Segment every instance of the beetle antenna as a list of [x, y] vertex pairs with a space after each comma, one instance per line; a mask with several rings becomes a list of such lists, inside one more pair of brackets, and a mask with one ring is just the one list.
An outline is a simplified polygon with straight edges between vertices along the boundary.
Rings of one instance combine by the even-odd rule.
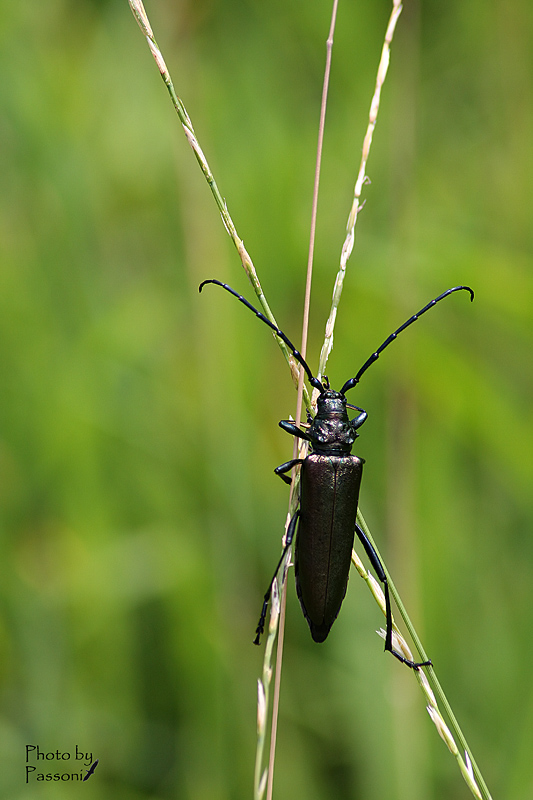
[[306, 372], [309, 382], [313, 387], [319, 390], [321, 394], [325, 391], [325, 387], [318, 379], [314, 377], [307, 363], [303, 357], [286, 335], [263, 314], [248, 302], [243, 296], [239, 294], [228, 285], [214, 279], [210, 279], [202, 282], [199, 287], [199, 293], [206, 284], [214, 284], [220, 286], [235, 297], [248, 308], [261, 320], [271, 328], [274, 332], [289, 348], [294, 358], [299, 362]]
[[470, 294], [470, 300], [474, 301], [474, 292], [469, 286], [457, 286], [446, 291], [431, 301], [419, 311], [411, 317], [386, 339], [374, 353], [370, 356], [357, 373], [354, 378], [350, 379], [345, 383], [340, 391], [343, 395], [350, 389], [354, 388], [360, 380], [361, 377], [366, 371], [379, 357], [385, 348], [395, 340], [400, 333], [412, 324], [421, 316], [440, 301], [449, 295], [460, 290], [467, 290]]

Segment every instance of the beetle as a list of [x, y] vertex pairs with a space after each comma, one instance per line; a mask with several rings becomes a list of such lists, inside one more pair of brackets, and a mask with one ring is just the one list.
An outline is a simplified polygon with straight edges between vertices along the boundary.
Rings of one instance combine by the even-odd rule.
[[[394, 650], [392, 644], [392, 615], [387, 576], [378, 555], [368, 538], [356, 522], [357, 509], [364, 461], [351, 453], [359, 429], [368, 416], [366, 411], [347, 402], [346, 393], [358, 384], [362, 376], [399, 334], [440, 301], [453, 293], [463, 290], [468, 291], [472, 302], [475, 294], [470, 287], [461, 285], [449, 289], [433, 299], [392, 333], [365, 362], [353, 378], [348, 379], [338, 392], [331, 389], [327, 377], [320, 380], [314, 376], [306, 361], [285, 334], [230, 286], [212, 278], [201, 283], [199, 291], [207, 284], [218, 285], [234, 296], [275, 332], [304, 369], [311, 386], [318, 391], [316, 413], [305, 430], [289, 420], [281, 420], [279, 426], [288, 433], [309, 443], [312, 451], [304, 458], [293, 459], [275, 468], [275, 473], [289, 485], [292, 479], [285, 474], [300, 466], [300, 490], [299, 507], [290, 521], [282, 554], [265, 595], [254, 643], [259, 644], [264, 628], [273, 582], [292, 542], [298, 524], [295, 549], [295, 575], [297, 594], [314, 642], [324, 642], [339, 612], [346, 593], [354, 538], [356, 533], [383, 587], [385, 599], [386, 623], [385, 649], [406, 665], [416, 669], [431, 662], [413, 662]], [[355, 418], [349, 420], [348, 407], [359, 412]]]

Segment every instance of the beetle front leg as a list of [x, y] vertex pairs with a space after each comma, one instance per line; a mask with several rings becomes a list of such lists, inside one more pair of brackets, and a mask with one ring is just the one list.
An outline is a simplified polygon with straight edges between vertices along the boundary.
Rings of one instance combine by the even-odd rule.
[[281, 556], [279, 560], [268, 588], [264, 596], [263, 606], [256, 631], [256, 636], [253, 643], [259, 646], [260, 642], [260, 636], [263, 634], [268, 606], [269, 601], [271, 596], [272, 588], [275, 579], [291, 544], [293, 540], [297, 522], [300, 513], [299, 508], [290, 521], [286, 535], [286, 542]]
[[355, 525], [357, 535], [362, 544], [376, 574], [383, 585], [385, 600], [386, 630], [385, 645], [385, 651], [388, 651], [400, 661], [409, 667], [414, 669], [418, 669], [422, 666], [429, 666], [433, 663], [431, 661], [419, 662], [412, 661], [404, 657], [394, 650], [392, 646], [392, 633], [393, 629], [392, 614], [388, 582], [383, 566], [373, 546], [361, 528], [357, 524]]
[[311, 437], [309, 436], [308, 432], [303, 429], [298, 427], [293, 421], [289, 420], [281, 420], [278, 426], [293, 436], [306, 440], [304, 441], [312, 441]]

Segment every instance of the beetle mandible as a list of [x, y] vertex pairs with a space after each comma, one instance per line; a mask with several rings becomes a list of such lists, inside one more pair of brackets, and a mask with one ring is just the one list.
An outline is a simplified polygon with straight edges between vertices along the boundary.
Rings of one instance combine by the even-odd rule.
[[[392, 333], [365, 362], [354, 377], [345, 382], [339, 392], [330, 389], [328, 378], [316, 379], [305, 360], [285, 334], [244, 298], [226, 284], [214, 279], [201, 282], [199, 292], [209, 283], [220, 286], [235, 297], [273, 330], [304, 369], [310, 384], [318, 391], [316, 415], [305, 430], [289, 420], [281, 420], [279, 426], [288, 433], [309, 443], [312, 451], [303, 459], [293, 459], [275, 468], [274, 472], [290, 485], [292, 479], [286, 475], [295, 467], [300, 466], [300, 504], [288, 526], [285, 546], [265, 596], [254, 643], [258, 644], [264, 628], [273, 582], [292, 542], [298, 522], [294, 562], [297, 593], [314, 642], [324, 642], [340, 610], [347, 588], [354, 537], [356, 533], [384, 589], [386, 612], [385, 649], [406, 665], [416, 669], [430, 662], [412, 662], [392, 648], [392, 615], [388, 583], [384, 568], [372, 544], [356, 522], [357, 508], [364, 460], [350, 454], [359, 429], [368, 416], [365, 410], [347, 403], [346, 392], [357, 385], [362, 376], [399, 334], [440, 301], [454, 292], [466, 289], [474, 300], [474, 291], [469, 286], [457, 286], [449, 289], [433, 299]], [[351, 421], [348, 416], [348, 406], [360, 413]]]

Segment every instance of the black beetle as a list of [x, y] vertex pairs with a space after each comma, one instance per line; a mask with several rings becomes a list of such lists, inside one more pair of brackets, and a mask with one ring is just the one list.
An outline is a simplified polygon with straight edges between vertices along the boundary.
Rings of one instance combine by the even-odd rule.
[[[199, 292], [208, 283], [218, 284], [250, 309], [282, 339], [306, 372], [309, 382], [318, 391], [316, 415], [305, 430], [289, 420], [282, 420], [279, 424], [285, 431], [310, 443], [312, 451], [305, 459], [293, 459], [276, 468], [274, 472], [290, 485], [291, 479], [285, 474], [301, 464], [299, 508], [289, 522], [284, 549], [266, 593], [254, 643], [258, 644], [263, 631], [273, 582], [294, 537], [297, 521], [299, 521], [295, 553], [295, 573], [297, 593], [314, 642], [324, 642], [340, 610], [347, 588], [354, 537], [357, 534], [384, 589], [386, 612], [385, 649], [410, 667], [417, 668], [429, 662], [417, 663], [405, 658], [392, 648], [392, 615], [387, 578], [379, 557], [363, 531], [355, 522], [364, 460], [350, 454], [358, 429], [367, 420], [367, 411], [347, 403], [345, 392], [355, 387], [366, 370], [376, 361], [383, 350], [404, 330], [438, 302], [456, 291], [466, 290], [474, 300], [474, 291], [469, 286], [457, 286], [446, 291], [431, 301], [393, 332], [367, 360], [354, 377], [346, 381], [339, 392], [331, 390], [326, 377], [321, 381], [313, 375], [307, 363], [285, 334], [228, 285], [216, 280], [206, 280], [199, 286]], [[350, 421], [347, 407], [359, 411], [359, 415]]]

